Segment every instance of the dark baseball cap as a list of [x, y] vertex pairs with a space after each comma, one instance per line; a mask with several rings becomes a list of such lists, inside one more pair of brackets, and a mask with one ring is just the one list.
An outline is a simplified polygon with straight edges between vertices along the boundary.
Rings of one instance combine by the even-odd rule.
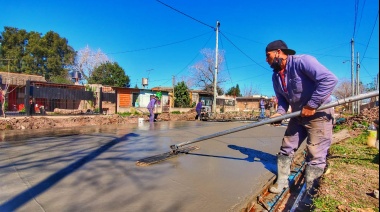
[[266, 52], [272, 51], [274, 50], [281, 49], [284, 53], [288, 55], [293, 55], [297, 53], [293, 50], [288, 48], [287, 44], [284, 41], [280, 40], [276, 40], [268, 44], [266, 48]]

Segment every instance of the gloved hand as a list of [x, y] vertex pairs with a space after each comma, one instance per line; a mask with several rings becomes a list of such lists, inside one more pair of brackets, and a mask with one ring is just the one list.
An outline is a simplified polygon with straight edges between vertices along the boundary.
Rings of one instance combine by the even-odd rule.
[[301, 117], [306, 117], [314, 115], [316, 113], [316, 109], [309, 107], [311, 106], [305, 105], [302, 109], [301, 113]]

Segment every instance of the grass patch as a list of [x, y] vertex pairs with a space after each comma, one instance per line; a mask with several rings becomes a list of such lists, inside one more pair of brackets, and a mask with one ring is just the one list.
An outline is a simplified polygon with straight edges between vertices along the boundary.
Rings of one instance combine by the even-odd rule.
[[136, 111], [132, 111], [134, 112], [130, 112], [116, 113], [119, 115], [123, 117], [125, 117], [135, 115], [140, 115], [140, 113]]
[[321, 181], [321, 185], [319, 189], [319, 194], [314, 200], [314, 211], [379, 211], [379, 200], [373, 197], [373, 191], [379, 189], [379, 150], [375, 148], [367, 146], [367, 142], [368, 132], [364, 131], [358, 136], [332, 145], [329, 152], [328, 159], [330, 166], [331, 172], [323, 177]]

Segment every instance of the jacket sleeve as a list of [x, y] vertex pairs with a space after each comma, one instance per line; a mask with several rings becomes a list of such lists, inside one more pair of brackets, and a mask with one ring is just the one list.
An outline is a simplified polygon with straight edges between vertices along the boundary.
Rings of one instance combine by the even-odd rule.
[[302, 69], [307, 76], [314, 81], [315, 81], [316, 87], [310, 99], [307, 103], [308, 106], [315, 109], [321, 106], [327, 98], [329, 98], [338, 81], [337, 77], [330, 71], [320, 63], [312, 56], [306, 56], [301, 64], [303, 66]]

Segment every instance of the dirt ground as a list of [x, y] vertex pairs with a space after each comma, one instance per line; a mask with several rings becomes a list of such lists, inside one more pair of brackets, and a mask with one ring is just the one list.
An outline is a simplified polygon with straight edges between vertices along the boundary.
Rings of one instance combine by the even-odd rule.
[[[38, 116], [20, 117], [16, 117], [0, 118], [0, 130], [16, 130], [39, 129], [43, 129], [60, 128], [82, 126], [109, 125], [115, 124], [119, 124], [138, 123], [138, 119], [143, 117], [144, 121], [149, 121], [149, 117], [147, 115], [131, 116], [123, 117], [119, 115], [115, 114], [116, 115], [86, 115], [64, 116]], [[195, 112], [190, 112], [183, 114], [171, 114], [167, 113], [158, 115], [158, 121], [175, 121], [194, 120]]]

